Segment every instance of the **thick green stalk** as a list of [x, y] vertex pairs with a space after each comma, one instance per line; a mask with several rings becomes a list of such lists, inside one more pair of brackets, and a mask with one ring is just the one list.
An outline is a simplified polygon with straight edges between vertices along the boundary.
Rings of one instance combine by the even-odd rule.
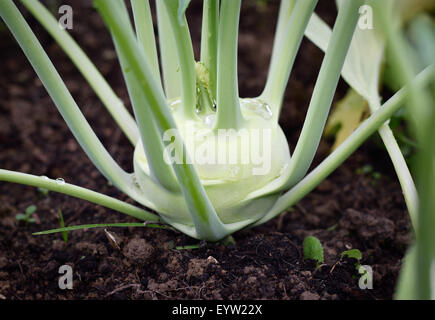
[[[307, 28], [305, 32], [305, 36], [319, 48], [325, 52], [327, 48], [332, 32], [328, 24], [321, 19], [316, 13], [313, 13], [311, 17]], [[347, 78], [344, 76], [343, 74], [344, 78]]]
[[277, 33], [276, 34], [270, 68], [265, 88], [260, 98], [270, 105], [275, 119], [278, 121], [281, 108], [286, 87], [301, 43], [307, 26], [318, 0], [306, 0], [304, 1], [297, 1], [293, 9], [292, 1], [284, 1], [281, 5], [282, 12], [280, 14]]
[[153, 70], [155, 77], [160, 81], [161, 81], [157, 51], [155, 39], [153, 21], [150, 7], [149, 0], [131, 0], [131, 2], [134, 19], [136, 34], [139, 43], [147, 60], [150, 64]]
[[241, 0], [221, 0], [221, 7], [219, 27], [217, 79], [217, 113], [216, 128], [223, 129], [239, 129], [243, 121], [243, 117], [240, 110], [238, 85], [237, 66], [238, 38], [239, 21], [241, 5]]
[[157, 15], [158, 29], [160, 53], [164, 85], [166, 97], [169, 100], [181, 97], [181, 85], [179, 72], [180, 70], [177, 57], [177, 51], [174, 36], [171, 29], [171, 25], [168, 14], [165, 8], [164, 1], [160, 0], [155, 0]]
[[[147, 100], [147, 104], [151, 109], [156, 124], [162, 135], [166, 132], [177, 128], [166, 101], [161, 87], [152, 75], [149, 65], [145, 62], [141, 53], [138, 48], [131, 29], [125, 27], [120, 18], [119, 5], [112, 1], [99, 0], [95, 0], [96, 5], [107, 25], [110, 26], [113, 36], [117, 41], [120, 50], [130, 63], [131, 71], [135, 76], [140, 84]], [[216, 241], [221, 239], [227, 235], [228, 231], [222, 223], [216, 213], [201, 183], [193, 165], [191, 165], [181, 136], [176, 132], [175, 141], [185, 158], [182, 164], [178, 164], [174, 163], [172, 166], [175, 172], [197, 233], [199, 238], [205, 239], [211, 241]]]
[[[418, 210], [418, 197], [416, 188], [407, 164], [404, 158], [399, 145], [398, 144], [388, 123], [385, 123], [380, 127], [378, 131], [390, 157], [394, 167], [400, 183], [408, 210], [413, 228], [417, 230]], [[375, 112], [380, 106], [379, 100], [375, 101], [369, 102], [371, 113]]]
[[270, 66], [278, 62], [278, 58], [281, 54], [278, 48], [281, 46], [282, 41], [286, 39], [288, 35], [287, 25], [290, 20], [293, 11], [297, 0], [280, 0], [280, 6], [275, 34]]
[[[405, 87], [398, 92], [378, 109], [367, 119], [332, 153], [304, 178], [291, 189], [282, 196], [279, 199], [272, 209], [261, 219], [253, 225], [256, 226], [264, 223], [275, 217], [292, 206], [308, 194], [341, 164], [367, 139], [400, 109], [406, 101], [407, 96], [409, 92], [409, 88]], [[414, 83], [415, 86], [422, 87], [428, 84], [435, 70], [433, 66], [427, 68], [416, 77]]]
[[126, 109], [122, 101], [116, 95], [103, 77], [96, 68], [95, 66], [65, 29], [60, 28], [58, 22], [46, 8], [37, 0], [20, 0], [33, 15], [50, 34], [61, 47], [81, 73], [103, 103], [122, 130], [134, 146], [139, 138], [139, 133], [134, 119]]
[[215, 101], [217, 97], [217, 61], [218, 39], [219, 17], [219, 0], [204, 0], [203, 5], [203, 15], [201, 41], [201, 61], [206, 67], [210, 75], [210, 81], [209, 85], [211, 89], [212, 97]]
[[[179, 190], [178, 183], [172, 170], [171, 166], [164, 162], [162, 156], [164, 152], [164, 148], [160, 133], [153, 119], [150, 107], [147, 104], [148, 102], [143, 91], [141, 90], [141, 86], [137, 79], [131, 71], [132, 66], [129, 61], [121, 49], [116, 37], [112, 37], [114, 42], [121, 66], [122, 71], [127, 85], [133, 108], [137, 121], [144, 150], [150, 169], [150, 173], [153, 179], [168, 190], [173, 191]], [[117, 2], [119, 13], [118, 18], [128, 30], [129, 28], [131, 35], [133, 32], [127, 10], [123, 2]], [[154, 77], [156, 83], [160, 84], [160, 78], [155, 76], [155, 70], [150, 57], [146, 57], [145, 60], [151, 62], [150, 66], [154, 73], [150, 76]]]
[[168, 15], [172, 30], [173, 37], [175, 41], [178, 62], [180, 70], [179, 75], [181, 86], [181, 95], [183, 112], [188, 118], [196, 118], [196, 107], [197, 103], [196, 99], [197, 95], [196, 88], [196, 75], [194, 54], [188, 24], [185, 16], [183, 16], [183, 24], [179, 24], [178, 13], [178, 1], [170, 0], [162, 0], [165, 5], [166, 11]]
[[358, 9], [363, 4], [364, 0], [352, 0], [344, 3], [340, 9], [338, 15], [328, 47], [327, 51], [320, 70], [303, 128], [290, 162], [290, 175], [288, 180], [287, 187], [292, 187], [304, 177], [308, 170], [311, 164], [317, 149], [326, 121], [337, 85], [359, 16]]
[[0, 169], [0, 181], [4, 181], [37, 187], [64, 194], [91, 202], [117, 211], [144, 221], [160, 221], [159, 217], [149, 212], [122, 201], [94, 191], [57, 180], [53, 180], [46, 177], [41, 177], [23, 173]]
[[52, 63], [27, 23], [15, 5], [11, 0], [2, 0], [0, 3], [0, 15], [6, 23], [26, 55], [55, 104], [65, 120], [76, 139], [94, 164], [104, 176], [122, 191], [130, 195], [134, 198], [137, 197], [136, 189], [133, 183], [131, 175], [125, 172], [113, 159], [101, 143], [95, 134], [78, 107]]

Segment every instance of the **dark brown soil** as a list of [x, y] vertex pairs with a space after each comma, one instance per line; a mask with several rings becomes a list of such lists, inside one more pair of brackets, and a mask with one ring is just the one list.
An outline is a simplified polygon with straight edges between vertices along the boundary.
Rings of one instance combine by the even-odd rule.
[[[102, 229], [70, 232], [68, 244], [64, 243], [60, 234], [38, 237], [32, 236], [32, 232], [59, 227], [58, 210], [62, 210], [67, 225], [132, 221], [123, 215], [95, 205], [51, 192], [46, 197], [36, 189], [8, 183], [0, 183], [0, 299], [392, 299], [402, 258], [411, 237], [409, 220], [400, 188], [386, 153], [368, 142], [313, 192], [285, 214], [263, 226], [235, 234], [236, 245], [203, 244], [196, 250], [178, 250], [169, 248], [198, 243], [183, 235], [170, 231], [141, 228], [110, 229], [118, 240], [120, 248], [113, 247]], [[26, 59], [9, 34], [4, 32], [0, 36], [0, 167], [54, 178], [61, 177], [70, 182], [131, 202], [127, 197], [108, 185], [77, 144]], [[31, 24], [90, 123], [115, 159], [126, 169], [131, 170], [132, 148], [70, 61], [34, 20], [30, 19]], [[278, 5], [275, 1], [263, 10], [250, 1], [244, 1], [240, 38], [240, 90], [242, 96], [256, 96], [265, 82]], [[73, 5], [75, 16], [73, 34], [123, 100], [128, 104], [128, 97], [107, 31], [88, 0], [64, 1]], [[305, 40], [287, 92], [281, 123], [293, 148], [299, 133], [323, 54]], [[370, 265], [374, 272], [373, 290], [361, 290], [358, 286], [359, 277], [354, 261], [339, 259], [342, 251], [357, 247], [363, 254], [362, 264]], [[303, 259], [302, 241], [309, 234], [321, 239], [325, 252], [325, 264], [316, 270], [314, 263]], [[72, 265], [74, 272], [74, 290], [60, 290], [58, 286], [59, 267], [65, 264]], [[194, 42], [199, 40], [200, 8], [195, 0], [189, 12]], [[37, 206], [37, 223], [25, 224], [16, 220], [15, 215], [33, 204]], [[332, 24], [335, 13], [331, 1], [320, 1], [318, 11]], [[357, 174], [358, 169], [369, 164], [382, 175], [375, 181], [371, 175]], [[315, 163], [327, 154], [330, 144], [323, 140]], [[336, 99], [342, 97], [347, 87], [341, 82]]]

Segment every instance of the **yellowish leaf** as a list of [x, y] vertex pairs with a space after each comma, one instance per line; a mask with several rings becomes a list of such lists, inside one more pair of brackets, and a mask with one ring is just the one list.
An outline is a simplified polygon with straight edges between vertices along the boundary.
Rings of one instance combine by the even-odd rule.
[[368, 102], [360, 96], [355, 90], [350, 89], [343, 99], [336, 103], [325, 129], [325, 136], [335, 136], [335, 142], [331, 149], [333, 151], [346, 140], [365, 118], [369, 113]]

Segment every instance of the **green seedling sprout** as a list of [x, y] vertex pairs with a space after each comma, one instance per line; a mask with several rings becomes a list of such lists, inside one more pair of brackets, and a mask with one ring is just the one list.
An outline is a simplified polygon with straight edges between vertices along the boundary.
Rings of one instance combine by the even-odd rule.
[[355, 267], [358, 271], [361, 265], [360, 262], [362, 259], [362, 254], [360, 250], [356, 249], [349, 249], [351, 250], [347, 250], [341, 253], [341, 255], [340, 259], [348, 258], [357, 260], [357, 263], [355, 263]]
[[362, 167], [357, 169], [356, 172], [357, 174], [361, 175], [365, 175], [365, 176], [369, 175], [372, 179], [371, 184], [373, 187], [376, 187], [378, 181], [381, 179], [382, 175], [380, 172], [374, 170], [372, 165], [367, 164]]
[[362, 254], [360, 250], [356, 249], [349, 249], [351, 250], [347, 250], [341, 253], [341, 259], [346, 258], [344, 257], [351, 258], [355, 259], [359, 261], [362, 259]]
[[16, 214], [16, 220], [20, 221], [24, 221], [26, 225], [29, 223], [35, 223], [37, 222], [36, 218], [32, 217], [32, 215], [36, 212], [37, 208], [35, 205], [31, 205], [26, 208], [25, 213], [20, 213]]
[[[61, 229], [65, 229], [65, 224], [62, 211], [63, 210], [59, 209], [59, 221], [60, 227]], [[65, 244], [69, 243], [68, 242], [68, 231], [62, 231], [62, 237]]]
[[303, 244], [304, 259], [308, 259], [316, 261], [316, 263], [317, 269], [324, 261], [323, 248], [321, 243], [319, 239], [313, 236], [309, 236], [304, 239]]

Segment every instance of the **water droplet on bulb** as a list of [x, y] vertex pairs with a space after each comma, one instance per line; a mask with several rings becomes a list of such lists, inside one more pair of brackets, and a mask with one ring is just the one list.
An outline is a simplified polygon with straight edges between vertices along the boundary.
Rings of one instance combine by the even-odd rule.
[[245, 108], [250, 111], [260, 116], [266, 120], [270, 120], [271, 119], [273, 115], [271, 107], [266, 103], [259, 99], [245, 99], [244, 104]]
[[176, 99], [169, 103], [169, 105], [172, 111], [176, 111], [175, 110], [181, 103], [181, 99]]
[[60, 185], [64, 185], [65, 184], [65, 180], [62, 178], [57, 178], [56, 181], [57, 184]]
[[271, 107], [268, 104], [264, 103], [263, 104], [263, 108], [265, 109], [262, 109], [262, 114], [265, 119], [271, 119], [273, 115]]
[[210, 128], [213, 128], [216, 122], [216, 116], [215, 114], [211, 114], [211, 115], [206, 116], [204, 120], [205, 124]]

